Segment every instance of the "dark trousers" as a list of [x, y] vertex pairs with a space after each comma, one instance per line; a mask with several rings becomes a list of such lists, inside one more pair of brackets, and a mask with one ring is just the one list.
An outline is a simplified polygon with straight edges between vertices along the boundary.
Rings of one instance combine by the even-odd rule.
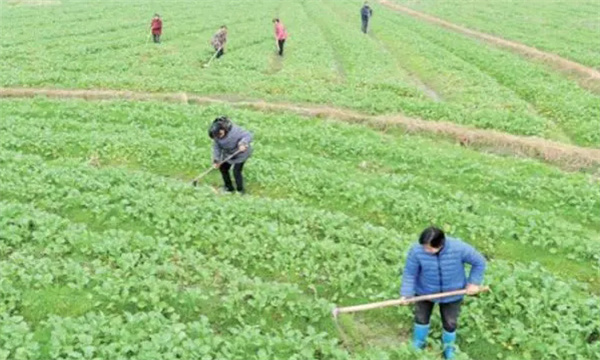
[[283, 40], [278, 40], [279, 51], [279, 55], [282, 56], [283, 54], [284, 49], [285, 39], [281, 39]]
[[[461, 304], [462, 300], [457, 300], [459, 301], [448, 303], [439, 303], [441, 317], [444, 330], [448, 332], [453, 332], [456, 330], [458, 317], [460, 313]], [[415, 322], [418, 324], [425, 325], [429, 324], [433, 308], [435, 303], [428, 301], [423, 301], [415, 303]]]
[[220, 58], [224, 53], [224, 52], [223, 48], [220, 48], [217, 53], [216, 58]]
[[[232, 165], [228, 163], [223, 163], [219, 168], [222, 175], [225, 187], [229, 191], [233, 192], [234, 190], [229, 171]], [[242, 173], [244, 162], [233, 165], [233, 172], [237, 188], [237, 191], [242, 192], [244, 191], [243, 177]]]
[[369, 18], [367, 17], [362, 17], [362, 32], [366, 34], [367, 33]]
[[153, 39], [154, 43], [160, 43], [160, 34], [153, 34]]

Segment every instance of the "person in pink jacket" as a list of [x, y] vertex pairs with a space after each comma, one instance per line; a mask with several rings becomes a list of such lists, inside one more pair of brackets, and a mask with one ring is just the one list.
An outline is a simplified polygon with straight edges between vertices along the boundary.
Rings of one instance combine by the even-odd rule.
[[279, 51], [278, 54], [281, 56], [283, 56], [284, 45], [288, 35], [286, 30], [280, 19], [276, 18], [274, 19], [273, 19], [275, 35]]

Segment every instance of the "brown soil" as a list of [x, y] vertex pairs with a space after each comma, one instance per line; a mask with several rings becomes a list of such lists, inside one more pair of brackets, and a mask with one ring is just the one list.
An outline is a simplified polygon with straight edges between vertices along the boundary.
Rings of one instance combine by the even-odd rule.
[[237, 98], [199, 96], [185, 93], [154, 93], [112, 90], [82, 90], [19, 88], [0, 88], [0, 98], [29, 98], [37, 96], [44, 96], [52, 98], [77, 98], [91, 100], [120, 100], [146, 101], [150, 100], [194, 104], [227, 104], [237, 107], [249, 108], [261, 111], [288, 112], [310, 117], [326, 118], [348, 122], [364, 124], [382, 130], [393, 128], [400, 128], [407, 132], [437, 135], [456, 140], [463, 146], [480, 148], [496, 153], [537, 158], [571, 171], [584, 170], [596, 170], [600, 168], [600, 149], [588, 148], [565, 144], [540, 138], [514, 135], [492, 130], [478, 129], [452, 123], [431, 121], [397, 115], [373, 116], [346, 109], [324, 106], [301, 104], [267, 102], [260, 100], [248, 100]]
[[388, 0], [379, 0], [381, 4], [389, 8], [412, 16], [466, 35], [483, 40], [494, 45], [506, 48], [525, 56], [537, 59], [551, 65], [557, 69], [578, 76], [580, 85], [583, 87], [596, 92], [600, 92], [600, 71], [573, 61], [561, 57], [555, 54], [545, 52], [518, 42], [508, 40], [495, 36], [473, 30], [409, 8], [392, 2]]

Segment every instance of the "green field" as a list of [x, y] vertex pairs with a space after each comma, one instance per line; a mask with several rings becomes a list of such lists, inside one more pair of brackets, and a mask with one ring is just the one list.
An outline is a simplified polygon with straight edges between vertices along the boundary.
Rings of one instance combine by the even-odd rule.
[[492, 0], [447, 0], [443, 1], [429, 0], [394, 0], [395, 2], [469, 28], [500, 36], [507, 39], [516, 40], [539, 49], [548, 51], [600, 70], [600, 49], [598, 41], [600, 34], [600, 3], [596, 0], [539, 0], [529, 1], [507, 0], [496, 1]]
[[[290, 353], [302, 353], [306, 359], [321, 351], [325, 358], [403, 358], [406, 349], [400, 340], [411, 328], [407, 309], [381, 311], [347, 320], [346, 327], [357, 332], [352, 355], [345, 354], [335, 343], [337, 336], [328, 310], [332, 303], [354, 303], [396, 296], [399, 281], [397, 271], [408, 245], [426, 223], [439, 223], [473, 243], [492, 259], [488, 280], [494, 287], [494, 294], [468, 303], [462, 329], [461, 347], [475, 359], [490, 358], [515, 348], [536, 358], [545, 358], [538, 342], [551, 336], [557, 340], [547, 346], [558, 354], [579, 353], [587, 359], [597, 355], [597, 343], [585, 342], [597, 332], [598, 297], [589, 295], [586, 282], [596, 289], [600, 282], [597, 252], [599, 187], [588, 175], [566, 174], [533, 161], [504, 159], [413, 136], [383, 135], [363, 127], [215, 107], [197, 107], [141, 103], [28, 100], [5, 102], [1, 144], [3, 228], [8, 230], [2, 244], [3, 274], [7, 274], [5, 312], [13, 315], [2, 320], [20, 326], [24, 336], [10, 339], [9, 346], [24, 345], [40, 356], [67, 356], [71, 345], [85, 353], [78, 337], [88, 339], [91, 353], [109, 357], [126, 352], [98, 339], [103, 338], [152, 342], [157, 354], [187, 351], [192, 355], [204, 350], [217, 358], [230, 354], [209, 339], [198, 340], [196, 331], [206, 331], [237, 350], [237, 359], [261, 347], [269, 358], [287, 358]], [[256, 154], [248, 169], [249, 197], [215, 197], [210, 185], [194, 190], [185, 179], [207, 163], [205, 127], [215, 114], [227, 113], [254, 132], [258, 139]], [[182, 345], [154, 342], [154, 331], [172, 332], [179, 328]], [[107, 325], [89, 326], [89, 321], [123, 326], [115, 334]], [[560, 318], [560, 327], [545, 326], [547, 318]], [[137, 348], [130, 350], [140, 358], [153, 358]], [[219, 186], [216, 173], [206, 184]], [[374, 343], [361, 341], [365, 331]], [[486, 353], [490, 346], [496, 350], [491, 357]], [[233, 336], [239, 331], [249, 338]], [[386, 337], [389, 343], [375, 342]]]
[[[474, 245], [489, 259], [485, 282], [493, 291], [477, 298], [466, 297], [458, 331], [459, 359], [600, 360], [600, 184], [597, 173], [567, 172], [538, 160], [486, 153], [436, 136], [407, 134], [396, 128], [379, 129], [328, 118], [253, 110], [227, 104], [203, 105], [157, 101], [57, 99], [0, 99], [0, 360], [77, 359], [226, 359], [230, 360], [303, 359], [440, 359], [440, 321], [436, 311], [427, 351], [416, 355], [411, 348], [412, 315], [410, 307], [388, 308], [332, 318], [333, 307], [397, 298], [406, 252], [424, 227], [434, 224]], [[600, 98], [548, 67], [376, 5], [372, 33], [360, 34], [359, 1], [179, 1], [91, 2], [62, 0], [41, 6], [42, 1], [0, 1], [0, 85], [10, 87], [188, 92], [225, 99], [263, 99], [274, 102], [319, 104], [378, 114], [400, 113], [432, 121], [441, 120], [524, 135], [536, 135], [570, 144], [599, 147]], [[245, 168], [248, 196], [219, 194], [221, 179], [215, 171], [194, 188], [189, 181], [210, 165], [210, 141], [205, 132], [214, 117], [225, 113], [255, 135], [255, 153]], [[229, 25], [231, 44], [225, 56], [205, 70], [201, 66], [211, 55], [208, 39], [222, 22]], [[279, 14], [291, 34], [284, 59], [275, 58], [270, 19]], [[163, 44], [147, 44], [147, 26], [154, 11], [164, 16]], [[498, 1], [494, 6], [525, 12], [517, 4]], [[497, 23], [499, 32], [514, 21], [507, 17]], [[536, 14], [559, 27], [560, 21], [541, 12]]]
[[[227, 1], [203, 2], [202, 6], [187, 1], [93, 2], [66, 0], [59, 5], [37, 6], [13, 5], [5, 1], [0, 4], [0, 31], [3, 35], [1, 40], [0, 85], [7, 86], [120, 89], [160, 91], [182, 91], [230, 97], [264, 98], [268, 100], [319, 103], [348, 107], [371, 113], [397, 112], [430, 120], [442, 120], [483, 128], [497, 129], [515, 134], [535, 135], [577, 145], [598, 147], [600, 143], [600, 98], [546, 67], [510, 53], [375, 5], [376, 16], [370, 36], [357, 36], [359, 1], [315, 0], [284, 2], [278, 0], [236, 1], [235, 11]], [[209, 69], [201, 67], [211, 56], [210, 37], [223, 22], [230, 28], [229, 54]], [[291, 36], [284, 61], [275, 57], [270, 18], [278, 15], [284, 19]], [[148, 43], [148, 18], [155, 11], [160, 12], [164, 20], [163, 43], [159, 46]]]

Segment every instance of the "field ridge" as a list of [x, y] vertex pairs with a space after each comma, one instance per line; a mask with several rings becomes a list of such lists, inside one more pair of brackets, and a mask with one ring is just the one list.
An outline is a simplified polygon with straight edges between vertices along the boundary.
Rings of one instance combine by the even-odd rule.
[[329, 118], [348, 122], [363, 123], [381, 129], [385, 129], [397, 127], [409, 132], [439, 135], [459, 141], [462, 146], [480, 147], [498, 153], [537, 158], [570, 171], [590, 169], [595, 170], [600, 167], [600, 149], [587, 148], [534, 137], [513, 135], [494, 130], [479, 129], [447, 122], [432, 121], [398, 115], [386, 115], [374, 116], [347, 109], [336, 107], [301, 104], [267, 102], [262, 100], [238, 98], [230, 99], [225, 97], [201, 96], [183, 92], [171, 93], [158, 93], [116, 90], [84, 89], [17, 88], [0, 88], [0, 98], [29, 98], [37, 96], [45, 96], [51, 98], [71, 98], [91, 100], [119, 100], [146, 101], [150, 100], [172, 102], [200, 104], [228, 104], [233, 106], [250, 108], [263, 111], [290, 112], [305, 116]]

